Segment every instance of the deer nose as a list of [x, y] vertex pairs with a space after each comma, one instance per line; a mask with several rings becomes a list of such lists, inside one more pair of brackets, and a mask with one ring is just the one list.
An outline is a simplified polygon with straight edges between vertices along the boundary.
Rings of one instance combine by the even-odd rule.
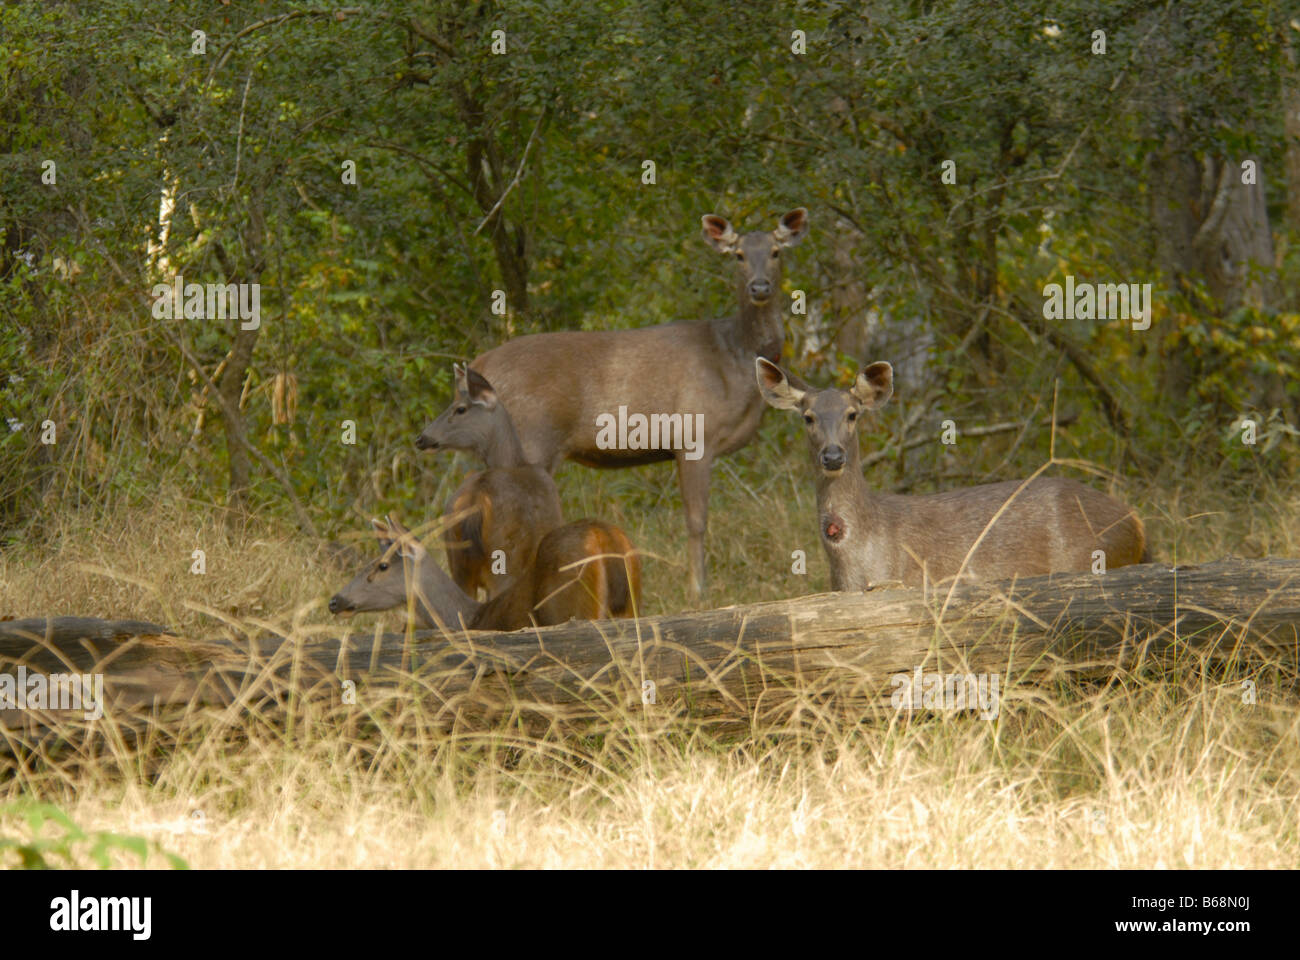
[[833, 471], [841, 469], [845, 464], [845, 452], [843, 448], [837, 445], [824, 448], [820, 454], [820, 461], [824, 470]]
[[328, 607], [330, 614], [337, 614], [343, 610], [348, 609], [350, 605], [343, 599], [341, 595], [336, 594], [329, 601]]
[[766, 280], [751, 280], [748, 286], [749, 293], [752, 299], [759, 300], [765, 300], [771, 295], [772, 289], [771, 283]]
[[427, 436], [422, 432], [417, 438], [415, 442], [417, 449], [425, 450], [428, 449], [436, 449], [438, 445], [436, 441]]

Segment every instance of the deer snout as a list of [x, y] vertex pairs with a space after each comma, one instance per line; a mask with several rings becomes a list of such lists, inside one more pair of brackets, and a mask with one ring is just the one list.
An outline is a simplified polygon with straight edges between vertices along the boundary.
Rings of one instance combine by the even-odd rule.
[[345, 612], [349, 612], [354, 609], [354, 605], [348, 601], [340, 594], [335, 594], [330, 600], [328, 604], [329, 613], [337, 615]]
[[423, 432], [417, 438], [415, 442], [417, 449], [424, 450], [438, 449], [438, 442]]
[[819, 458], [822, 468], [827, 471], [838, 471], [844, 467], [846, 460], [846, 454], [844, 448], [838, 445], [832, 445], [823, 448], [820, 453]]
[[748, 286], [748, 290], [751, 300], [757, 303], [761, 303], [767, 300], [772, 294], [772, 285], [769, 280], [761, 279], [754, 279], [749, 282]]

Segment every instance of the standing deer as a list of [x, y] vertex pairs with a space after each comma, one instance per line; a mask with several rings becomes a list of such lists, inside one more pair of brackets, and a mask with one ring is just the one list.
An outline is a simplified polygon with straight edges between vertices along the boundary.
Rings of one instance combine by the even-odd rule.
[[[712, 214], [702, 218], [704, 238], [721, 254], [735, 259], [739, 275], [739, 305], [736, 314], [722, 319], [680, 322], [625, 330], [553, 332], [517, 337], [475, 358], [470, 367], [490, 380], [513, 415], [527, 460], [553, 472], [565, 458], [593, 467], [626, 467], [675, 459], [686, 517], [691, 591], [698, 602], [706, 595], [705, 539], [710, 478], [714, 460], [747, 445], [757, 432], [766, 407], [753, 381], [752, 364], [756, 355], [779, 361], [785, 333], [776, 302], [782, 279], [782, 251], [798, 244], [808, 232], [808, 213], [802, 206], [783, 215], [774, 230], [738, 234], [726, 219]], [[700, 424], [703, 432], [695, 444], [646, 447], [601, 442], [601, 422], [627, 412]]]
[[862, 473], [856, 430], [861, 412], [881, 407], [893, 393], [893, 370], [888, 362], [874, 362], [861, 371], [849, 391], [812, 389], [762, 357], [755, 360], [757, 383], [766, 402], [776, 408], [794, 410], [802, 414], [817, 475], [818, 532], [829, 561], [833, 590], [862, 590], [882, 581], [900, 581], [912, 587], [961, 575], [975, 581], [1091, 569], [1094, 550], [1101, 550], [1108, 568], [1149, 561], [1142, 524], [1132, 508], [1077, 481], [1058, 477], [1000, 482], [927, 495], [899, 495], [870, 491]]
[[640, 565], [634, 548], [620, 528], [596, 520], [580, 520], [554, 529], [540, 541], [535, 563], [515, 577], [507, 588], [483, 604], [472, 599], [451, 580], [417, 538], [390, 516], [384, 521], [372, 520], [382, 554], [368, 564], [328, 602], [330, 612], [346, 619], [359, 612], [374, 612], [411, 606], [417, 623], [446, 632], [460, 628], [503, 631], [562, 623], [572, 618], [593, 619], [634, 616], [640, 599]]
[[[527, 461], [509, 411], [485, 377], [458, 364], [453, 366], [456, 394], [451, 405], [420, 434], [415, 444], [421, 449], [467, 450], [483, 461], [487, 469], [468, 475], [451, 499], [447, 512], [455, 517], [447, 550], [448, 567], [454, 582], [472, 597], [482, 588], [489, 600], [502, 592], [516, 575], [530, 566], [542, 536], [563, 523], [559, 494], [550, 472]], [[495, 573], [497, 550], [504, 565], [504, 575]]]

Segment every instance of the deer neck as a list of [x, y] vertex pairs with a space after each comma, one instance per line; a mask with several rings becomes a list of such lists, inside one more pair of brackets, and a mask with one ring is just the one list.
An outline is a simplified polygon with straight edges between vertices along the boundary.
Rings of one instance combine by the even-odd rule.
[[763, 305], [755, 305], [748, 295], [746, 281], [742, 280], [738, 287], [738, 311], [731, 319], [731, 341], [738, 349], [744, 362], [752, 367], [754, 356], [763, 356], [773, 362], [779, 362], [784, 338], [784, 332], [777, 304], [779, 293], [775, 291]]
[[425, 627], [454, 630], [460, 629], [462, 616], [466, 624], [471, 622], [480, 605], [466, 594], [459, 587], [432, 557], [427, 556], [417, 565], [415, 580], [419, 591], [414, 606], [417, 617]]
[[879, 498], [870, 489], [864, 477], [855, 442], [846, 465], [837, 475], [829, 476], [819, 471], [817, 481], [817, 499], [820, 530], [823, 541], [836, 546], [849, 540], [863, 542], [873, 526], [881, 520]]
[[523, 447], [508, 412], [502, 408], [499, 416], [494, 418], [493, 428], [478, 452], [488, 468], [512, 468], [528, 465]]

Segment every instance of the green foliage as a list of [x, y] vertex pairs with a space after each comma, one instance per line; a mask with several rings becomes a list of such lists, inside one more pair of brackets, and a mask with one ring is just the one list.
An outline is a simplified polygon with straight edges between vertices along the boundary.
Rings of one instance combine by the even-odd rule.
[[[234, 323], [153, 317], [152, 284], [179, 272], [190, 282], [260, 281], [263, 320], [249, 361], [235, 372], [244, 429], [258, 451], [285, 470], [311, 513], [327, 529], [354, 525], [358, 510], [437, 501], [450, 479], [414, 456], [411, 439], [447, 399], [449, 363], [531, 330], [626, 327], [727, 313], [734, 296], [726, 265], [699, 241], [699, 215], [713, 210], [752, 230], [799, 203], [812, 210], [813, 232], [790, 263], [786, 289], [807, 291], [810, 313], [787, 320], [802, 372], [825, 379], [866, 360], [918, 352], [899, 385], [900, 402], [928, 398], [936, 414], [970, 424], [1044, 415], [1056, 394], [1080, 413], [1073, 453], [1122, 467], [1126, 448], [1214, 457], [1227, 424], [1250, 408], [1295, 423], [1299, 265], [1286, 216], [1282, 114], [1285, 24], [1277, 4], [1262, 0], [1177, 5], [1069, 0], [1063, 4], [828, 0], [747, 4], [744, 16], [715, 2], [395, 2], [337, 14], [309, 3], [106, 2], [0, 6], [0, 54], [9, 66], [0, 113], [0, 416], [25, 428], [0, 427], [0, 530], [32, 525], [52, 506], [148, 498], [166, 480], [209, 502], [225, 499], [232, 462], [222, 411], [207, 388], [237, 342]], [[1160, 260], [1150, 155], [1174, 141], [1190, 158], [1259, 156], [1270, 223], [1283, 254], [1271, 269], [1276, 303], [1222, 309], [1197, 276], [1172, 274]], [[1143, 337], [1105, 320], [1037, 327], [1043, 285], [1067, 276], [1153, 284], [1158, 294], [1154, 327]], [[991, 442], [969, 472], [1016, 471], [1042, 454], [1036, 445]], [[287, 493], [261, 462], [253, 463], [253, 502], [284, 511]], [[1087, 358], [1127, 417], [1127, 433], [1101, 413], [1107, 401], [1077, 359]], [[291, 378], [298, 403], [279, 423], [272, 402]], [[1286, 470], [1295, 444], [1281, 433], [1268, 461]], [[43, 447], [32, 431], [47, 418], [59, 424], [60, 443]], [[943, 480], [914, 468], [899, 460], [899, 482]], [[339, 443], [342, 421], [356, 421], [358, 445]], [[491, 313], [493, 290], [507, 291], [507, 315]], [[1093, 30], [1106, 29], [1107, 54], [1093, 54]], [[57, 162], [57, 184], [40, 182], [45, 160]], [[806, 34], [807, 53], [791, 52], [793, 30]], [[505, 30], [506, 54], [492, 52], [493, 31]], [[192, 53], [193, 30], [205, 31], [206, 52]], [[656, 163], [656, 184], [641, 182], [645, 160]], [[956, 183], [941, 182], [944, 163], [955, 163]], [[163, 225], [163, 191], [175, 204]]]
[[26, 869], [52, 869], [61, 868], [84, 869], [95, 866], [105, 870], [113, 865], [112, 852], [121, 851], [137, 859], [140, 867], [150, 866], [150, 854], [158, 854], [172, 869], [188, 869], [187, 863], [180, 857], [161, 849], [158, 845], [143, 838], [102, 831], [86, 832], [55, 805], [28, 800], [0, 805], [0, 818], [18, 818], [25, 824], [28, 836], [24, 839], [0, 835], [0, 861], [11, 868]]

